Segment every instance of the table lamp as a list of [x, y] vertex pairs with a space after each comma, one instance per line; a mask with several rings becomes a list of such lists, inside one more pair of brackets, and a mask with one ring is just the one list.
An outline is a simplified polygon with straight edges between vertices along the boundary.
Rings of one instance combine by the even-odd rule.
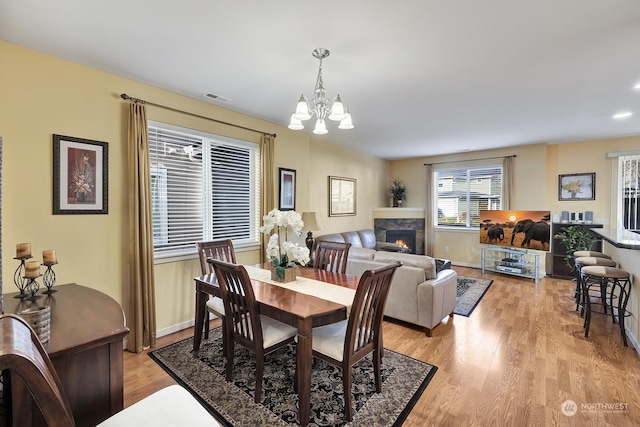
[[304, 224], [304, 228], [308, 230], [307, 236], [305, 240], [306, 245], [311, 253], [314, 244], [314, 240], [313, 236], [312, 231], [317, 231], [321, 229], [318, 224], [315, 212], [302, 212], [302, 220]]

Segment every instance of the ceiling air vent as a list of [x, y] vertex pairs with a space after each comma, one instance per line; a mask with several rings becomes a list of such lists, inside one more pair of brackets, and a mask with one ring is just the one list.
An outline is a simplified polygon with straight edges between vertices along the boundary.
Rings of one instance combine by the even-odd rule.
[[230, 98], [229, 98], [219, 95], [212, 93], [206, 93], [202, 96], [211, 100], [218, 102], [226, 103], [230, 101]]

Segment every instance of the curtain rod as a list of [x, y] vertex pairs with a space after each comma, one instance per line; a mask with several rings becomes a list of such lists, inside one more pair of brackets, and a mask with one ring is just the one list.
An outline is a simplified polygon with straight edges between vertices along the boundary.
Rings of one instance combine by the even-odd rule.
[[269, 136], [275, 137], [278, 136], [274, 133], [270, 133], [246, 127], [223, 121], [200, 115], [182, 110], [177, 109], [163, 105], [150, 102], [137, 98], [130, 97], [130, 96], [124, 93], [119, 96], [124, 100], [129, 100], [135, 103], [142, 103], [153, 106], [165, 109], [171, 111], [184, 114], [203, 119], [226, 125], [241, 129], [263, 134]]
[[492, 159], [507, 158], [509, 157], [514, 158], [518, 156], [516, 155], [508, 155], [506, 156], [499, 156], [482, 158], [474, 159], [460, 160], [443, 162], [429, 163], [425, 163], [424, 166], [431, 165], [435, 165], [453, 163], [458, 163], [474, 161], [487, 160]]

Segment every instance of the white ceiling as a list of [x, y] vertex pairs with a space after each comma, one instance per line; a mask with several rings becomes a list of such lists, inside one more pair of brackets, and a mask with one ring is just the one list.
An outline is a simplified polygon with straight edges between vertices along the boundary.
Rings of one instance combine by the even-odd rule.
[[[329, 96], [340, 94], [344, 103], [351, 109], [355, 130], [338, 130], [335, 121], [327, 124], [330, 133], [317, 138], [390, 159], [432, 155], [534, 143], [557, 143], [640, 134], [640, 91], [632, 88], [640, 82], [640, 0], [365, 0], [308, 2], [303, 0], [188, 0], [184, 1], [164, 0], [0, 0], [0, 39], [198, 99], [208, 91], [231, 99], [224, 107], [286, 126], [300, 93], [312, 96], [319, 63], [310, 53], [320, 46], [332, 51], [323, 64], [325, 87]], [[612, 120], [613, 113], [629, 110], [635, 114], [626, 120]], [[310, 132], [314, 124], [310, 120], [304, 131]]]

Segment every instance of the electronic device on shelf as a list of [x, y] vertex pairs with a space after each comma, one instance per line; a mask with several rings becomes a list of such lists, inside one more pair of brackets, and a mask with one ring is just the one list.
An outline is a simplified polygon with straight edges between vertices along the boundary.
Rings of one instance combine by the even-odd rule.
[[514, 273], [520, 274], [524, 274], [526, 272], [526, 268], [517, 266], [509, 265], [497, 265], [495, 268], [500, 271]]

